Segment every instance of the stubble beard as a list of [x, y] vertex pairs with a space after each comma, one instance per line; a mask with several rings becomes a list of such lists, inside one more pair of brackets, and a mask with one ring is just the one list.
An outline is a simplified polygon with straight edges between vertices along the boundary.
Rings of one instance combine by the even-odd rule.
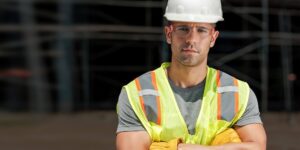
[[189, 54], [182, 54], [178, 56], [177, 59], [182, 65], [189, 67], [193, 67], [199, 65], [201, 61], [199, 57], [200, 56], [197, 56]]

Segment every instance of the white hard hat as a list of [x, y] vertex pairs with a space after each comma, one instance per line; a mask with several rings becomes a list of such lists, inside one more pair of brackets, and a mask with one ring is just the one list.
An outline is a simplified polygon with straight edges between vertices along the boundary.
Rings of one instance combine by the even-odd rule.
[[172, 21], [193, 22], [197, 22], [212, 23], [216, 23], [219, 21], [223, 21], [223, 15], [221, 5], [221, 0], [168, 0], [168, 2], [164, 16], [168, 21]]

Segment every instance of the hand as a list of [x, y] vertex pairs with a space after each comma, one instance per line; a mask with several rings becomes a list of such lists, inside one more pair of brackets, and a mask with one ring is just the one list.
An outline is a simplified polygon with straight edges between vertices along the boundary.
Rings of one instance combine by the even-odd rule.
[[182, 143], [178, 144], [178, 150], [211, 150], [214, 149], [209, 146], [205, 146], [196, 144], [187, 144]]
[[216, 136], [212, 142], [211, 145], [222, 145], [228, 143], [240, 143], [241, 141], [240, 137], [239, 136], [235, 130], [231, 128], [229, 128], [227, 129]]

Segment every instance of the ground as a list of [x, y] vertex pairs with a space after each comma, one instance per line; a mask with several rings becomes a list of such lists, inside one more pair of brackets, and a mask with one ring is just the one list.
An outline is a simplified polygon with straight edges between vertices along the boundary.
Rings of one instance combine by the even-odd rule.
[[[0, 144], [1, 150], [100, 150], [115, 150], [115, 131], [117, 124], [116, 112], [112, 111], [99, 111], [97, 112], [85, 112], [70, 114], [58, 114], [44, 115], [12, 113], [0, 113]], [[300, 134], [300, 128], [296, 125], [300, 123], [300, 113], [295, 113], [291, 114], [285, 113], [263, 113], [262, 116], [268, 137], [268, 149], [273, 150], [295, 150], [300, 149], [298, 146]]]

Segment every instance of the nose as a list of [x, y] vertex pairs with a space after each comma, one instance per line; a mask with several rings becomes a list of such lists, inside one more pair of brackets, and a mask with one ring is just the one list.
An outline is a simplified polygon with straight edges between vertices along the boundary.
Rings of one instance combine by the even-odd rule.
[[197, 43], [195, 42], [199, 41], [199, 35], [197, 35], [197, 33], [194, 29], [194, 27], [188, 34], [186, 37], [186, 43], [190, 44]]

